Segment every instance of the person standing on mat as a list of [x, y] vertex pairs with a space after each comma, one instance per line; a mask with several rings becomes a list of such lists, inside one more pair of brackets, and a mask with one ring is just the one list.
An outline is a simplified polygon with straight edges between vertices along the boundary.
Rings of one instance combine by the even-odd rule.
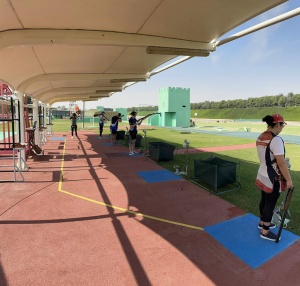
[[111, 119], [111, 123], [110, 127], [111, 133], [111, 142], [115, 144], [116, 144], [117, 134], [118, 127], [118, 123], [122, 121], [121, 115], [122, 117], [121, 113], [117, 113], [119, 114], [114, 116]]
[[260, 221], [257, 228], [261, 229], [260, 237], [267, 240], [276, 241], [277, 235], [270, 231], [271, 228], [275, 228], [277, 226], [271, 222], [274, 209], [281, 192], [285, 191], [288, 188], [292, 188], [293, 184], [285, 157], [285, 148], [283, 139], [278, 135], [283, 129], [286, 124], [282, 116], [278, 114], [264, 116], [262, 121], [267, 123], [267, 130], [258, 136], [256, 143], [257, 151], [260, 163], [255, 184], [261, 191], [261, 199], [259, 205], [260, 217]]
[[129, 119], [129, 126], [130, 124], [129, 133], [129, 155], [133, 155], [136, 153], [135, 150], [135, 146], [137, 134], [137, 125], [139, 125], [139, 124], [136, 118], [137, 112], [133, 111], [130, 113], [131, 117]]
[[106, 118], [104, 114], [106, 113], [104, 112], [103, 110], [99, 116], [99, 134], [100, 132], [99, 136], [101, 140], [102, 138], [102, 136], [104, 125]]
[[77, 132], [77, 114], [75, 113], [73, 113], [70, 118], [72, 120], [71, 129], [71, 135], [72, 137], [71, 138], [73, 139], [73, 134], [75, 130], [75, 136], [78, 137]]

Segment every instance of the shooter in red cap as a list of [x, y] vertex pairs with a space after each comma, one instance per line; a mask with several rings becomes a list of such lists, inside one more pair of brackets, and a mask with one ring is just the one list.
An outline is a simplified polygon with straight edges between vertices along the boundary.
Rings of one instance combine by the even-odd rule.
[[285, 158], [285, 148], [283, 139], [279, 136], [278, 136], [285, 126], [286, 123], [280, 114], [266, 115], [262, 120], [262, 121], [267, 123], [267, 130], [260, 135], [257, 139], [256, 144], [258, 156], [260, 160], [260, 165], [255, 184], [261, 191], [261, 199], [259, 204], [260, 216], [260, 221], [257, 228], [261, 229], [260, 237], [267, 240], [276, 241], [277, 235], [269, 230], [277, 226], [271, 222], [274, 209], [281, 192], [293, 187], [293, 183], [289, 171]]

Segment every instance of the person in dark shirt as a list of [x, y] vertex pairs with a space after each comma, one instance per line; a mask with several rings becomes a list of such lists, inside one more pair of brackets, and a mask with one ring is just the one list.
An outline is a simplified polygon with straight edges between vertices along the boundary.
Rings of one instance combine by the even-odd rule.
[[129, 140], [130, 138], [129, 146], [129, 155], [133, 155], [136, 153], [135, 150], [135, 146], [137, 134], [137, 125], [139, 125], [139, 123], [136, 118], [137, 112], [133, 111], [130, 113], [131, 117], [129, 119], [129, 126], [130, 124], [129, 133]]
[[99, 131], [100, 135], [99, 138], [102, 139], [102, 135], [105, 121], [106, 121], [105, 113], [103, 110], [102, 112], [99, 116]]
[[70, 118], [72, 120], [71, 129], [71, 135], [73, 140], [73, 136], [75, 130], [75, 136], [78, 137], [77, 132], [77, 117], [76, 113], [73, 113]]
[[111, 123], [110, 127], [111, 133], [111, 142], [115, 144], [116, 144], [117, 133], [118, 129], [118, 123], [122, 121], [121, 116], [122, 116], [121, 113], [117, 113], [119, 114], [114, 116], [111, 118]]

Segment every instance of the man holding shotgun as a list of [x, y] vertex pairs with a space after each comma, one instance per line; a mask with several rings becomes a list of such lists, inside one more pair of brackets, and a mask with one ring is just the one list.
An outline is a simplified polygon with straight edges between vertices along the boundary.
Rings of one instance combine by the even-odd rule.
[[260, 165], [255, 184], [261, 191], [261, 199], [259, 205], [260, 217], [260, 221], [257, 228], [261, 229], [260, 237], [267, 240], [274, 241], [278, 241], [277, 235], [270, 231], [270, 229], [275, 228], [275, 224], [271, 223], [274, 209], [281, 192], [293, 188], [293, 184], [285, 158], [285, 148], [283, 139], [278, 135], [283, 129], [286, 124], [282, 116], [278, 114], [264, 116], [262, 121], [267, 123], [267, 130], [260, 135], [257, 139], [256, 144], [258, 156], [260, 160]]
[[115, 144], [116, 144], [117, 135], [118, 127], [118, 123], [122, 121], [122, 117], [121, 113], [117, 113], [119, 114], [114, 116], [111, 119], [111, 123], [110, 127], [111, 133], [111, 142]]
[[154, 113], [151, 113], [137, 120], [136, 117], [137, 113], [136, 111], [132, 111], [130, 114], [131, 116], [129, 119], [129, 126], [130, 124], [129, 135], [130, 140], [129, 147], [129, 155], [133, 155], [136, 153], [135, 150], [135, 146], [137, 134], [137, 125], [139, 125], [143, 122], [142, 121], [151, 116], [156, 114], [160, 114], [160, 115], [162, 114], [158, 112]]

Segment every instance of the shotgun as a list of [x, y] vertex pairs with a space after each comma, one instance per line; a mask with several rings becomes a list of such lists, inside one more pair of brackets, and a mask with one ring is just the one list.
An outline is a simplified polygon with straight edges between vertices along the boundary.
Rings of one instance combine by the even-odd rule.
[[281, 218], [281, 221], [277, 235], [276, 241], [274, 242], [278, 243], [280, 239], [281, 233], [284, 226], [285, 219], [288, 212], [289, 207], [293, 192], [294, 188], [289, 188], [286, 195], [283, 208], [283, 214]]
[[155, 113], [151, 113], [137, 120], [137, 124], [139, 125], [143, 122], [142, 121], [151, 116], [156, 114], [160, 114], [161, 116], [161, 113], [157, 112]]

